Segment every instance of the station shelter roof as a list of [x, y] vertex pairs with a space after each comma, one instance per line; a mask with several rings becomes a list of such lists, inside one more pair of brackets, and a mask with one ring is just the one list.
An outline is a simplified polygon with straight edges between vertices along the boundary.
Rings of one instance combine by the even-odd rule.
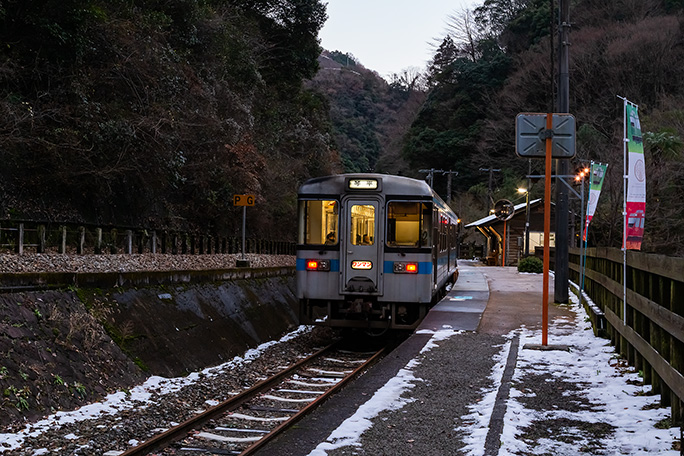
[[[473, 228], [489, 226], [495, 224], [503, 223], [493, 214], [488, 216], [471, 223], [465, 226], [465, 228]], [[526, 207], [527, 202], [523, 202], [514, 206], [515, 213], [514, 217], [522, 212], [524, 214]], [[543, 200], [539, 198], [530, 201], [530, 211], [537, 207], [536, 206], [540, 205]]]

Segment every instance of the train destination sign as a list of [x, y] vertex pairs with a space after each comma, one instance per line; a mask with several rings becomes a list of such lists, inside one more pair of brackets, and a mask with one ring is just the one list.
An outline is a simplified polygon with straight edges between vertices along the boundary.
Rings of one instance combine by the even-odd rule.
[[234, 195], [233, 200], [234, 207], [235, 206], [254, 206], [255, 197], [252, 195], [247, 194], [245, 195]]
[[374, 190], [378, 188], [378, 179], [350, 179], [348, 182], [348, 189], [362, 190], [360, 189], [367, 190]]

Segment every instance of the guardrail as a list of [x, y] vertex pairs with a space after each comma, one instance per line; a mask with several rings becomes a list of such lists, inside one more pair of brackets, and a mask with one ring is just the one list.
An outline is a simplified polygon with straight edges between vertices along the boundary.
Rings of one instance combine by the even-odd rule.
[[[21, 254], [25, 252], [82, 254], [87, 253], [101, 254], [110, 253], [138, 254], [147, 253], [190, 254], [237, 253], [242, 252], [242, 239], [237, 236], [232, 237], [179, 231], [113, 227], [103, 227], [91, 225], [79, 224], [0, 220], [0, 250]], [[288, 241], [256, 239], [251, 238], [246, 240], [246, 253], [294, 255], [296, 251], [296, 243]]]
[[[643, 374], [644, 383], [652, 385], [654, 392], [661, 394], [662, 406], [672, 406], [672, 421], [681, 422], [684, 391], [684, 259], [631, 251], [627, 251], [627, 285], [625, 313], [623, 309], [623, 251], [615, 248], [591, 248], [586, 250], [585, 292], [599, 308], [589, 312], [596, 332], [604, 332], [628, 362]], [[580, 249], [570, 248], [570, 279], [579, 283], [579, 267]]]

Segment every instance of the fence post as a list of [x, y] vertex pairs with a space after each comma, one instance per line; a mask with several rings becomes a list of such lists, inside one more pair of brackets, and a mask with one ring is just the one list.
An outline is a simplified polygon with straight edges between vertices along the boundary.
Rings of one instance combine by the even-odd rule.
[[80, 254], [84, 254], [85, 238], [85, 227], [81, 226], [79, 228], [79, 241], [77, 249], [77, 252], [80, 256]]
[[152, 231], [151, 242], [151, 252], [152, 254], [156, 254], [157, 235], [155, 230]]
[[38, 225], [37, 231], [38, 233], [38, 242], [37, 253], [45, 253], [46, 249], [46, 229], [45, 225]]
[[[672, 312], [680, 316], [684, 315], [684, 282], [672, 280], [670, 283], [670, 298], [669, 307]], [[680, 373], [684, 372], [684, 343], [680, 342], [677, 338], [672, 337], [670, 347], [670, 365]], [[682, 400], [677, 397], [673, 397], [672, 404], [672, 417], [673, 423], [678, 423], [682, 426]]]
[[126, 246], [126, 253], [128, 254], [132, 254], [133, 242], [133, 234], [132, 230], [126, 230], [127, 241]]
[[61, 226], [62, 238], [62, 240], [60, 248], [60, 253], [65, 255], [66, 251], [67, 230], [66, 226]]
[[23, 253], [24, 235], [24, 225], [23, 223], [19, 223], [18, 230], [18, 242], [16, 248], [16, 252], [20, 255], [24, 254]]
[[96, 241], [95, 248], [94, 250], [95, 254], [101, 254], [102, 252], [102, 240], [103, 242], [102, 228], [97, 227], [99, 228], [96, 228]]
[[110, 233], [111, 240], [110, 253], [113, 254], [117, 254], [118, 250], [118, 232], [115, 228], [111, 230], [111, 235]]

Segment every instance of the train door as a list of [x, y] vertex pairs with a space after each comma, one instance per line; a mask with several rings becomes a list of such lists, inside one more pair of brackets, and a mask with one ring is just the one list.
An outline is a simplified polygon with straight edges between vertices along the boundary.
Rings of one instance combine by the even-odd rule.
[[377, 295], [382, 293], [380, 280], [382, 267], [380, 254], [382, 245], [382, 241], [378, 236], [381, 226], [382, 217], [380, 213], [381, 207], [379, 200], [355, 197], [347, 199], [344, 203], [345, 216], [344, 237], [343, 241], [344, 247], [341, 251], [342, 263], [341, 268], [341, 294], [364, 294]]

